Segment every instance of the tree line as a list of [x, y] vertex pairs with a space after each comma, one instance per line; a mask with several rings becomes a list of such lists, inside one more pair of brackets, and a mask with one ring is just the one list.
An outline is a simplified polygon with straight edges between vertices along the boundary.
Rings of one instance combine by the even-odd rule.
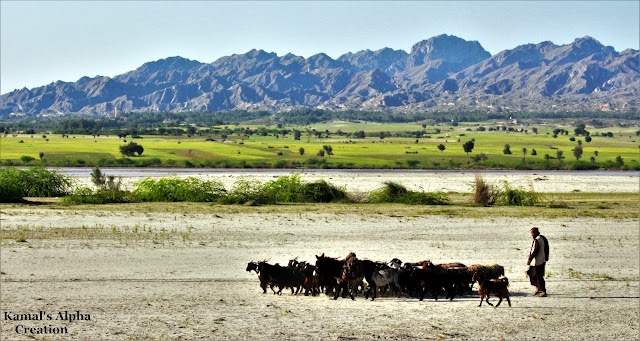
[[[29, 117], [0, 121], [0, 133], [22, 131], [31, 131], [35, 133], [45, 131], [63, 134], [113, 134], [120, 131], [129, 130], [131, 134], [188, 134], [187, 130], [178, 127], [194, 125], [205, 127], [225, 125], [235, 125], [248, 122], [259, 124], [284, 124], [307, 125], [334, 120], [340, 120], [357, 122], [402, 123], [428, 121], [434, 124], [446, 122], [456, 126], [458, 122], [474, 122], [490, 120], [509, 120], [511, 114], [503, 113], [471, 112], [461, 113], [427, 112], [417, 112], [407, 113], [388, 110], [329, 110], [308, 108], [304, 107], [286, 111], [258, 111], [236, 110], [209, 112], [156, 113], [146, 112], [124, 113], [116, 117], [111, 116], [89, 117], [76, 114], [61, 118], [51, 117]], [[630, 119], [628, 114], [605, 112], [591, 112], [587, 113], [518, 113], [518, 119], [566, 119], [571, 118]]]

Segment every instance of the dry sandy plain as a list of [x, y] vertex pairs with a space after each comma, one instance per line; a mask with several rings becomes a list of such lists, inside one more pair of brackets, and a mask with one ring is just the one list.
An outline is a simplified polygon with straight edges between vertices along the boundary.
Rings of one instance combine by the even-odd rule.
[[[595, 218], [576, 215], [551, 218], [488, 216], [481, 218], [466, 217], [453, 209], [435, 214], [421, 213], [420, 208], [379, 209], [354, 205], [311, 205], [283, 207], [244, 207], [177, 204], [159, 204], [148, 210], [125, 204], [62, 209], [58, 206], [0, 205], [2, 233], [0, 256], [1, 340], [54, 339], [100, 340], [177, 339], [343, 340], [360, 339], [450, 339], [637, 340], [640, 335], [640, 218]], [[358, 296], [355, 301], [319, 296], [262, 294], [256, 275], [245, 271], [247, 261], [264, 259], [282, 263], [295, 257], [312, 262], [316, 254], [344, 257], [352, 250], [361, 258], [386, 261], [396, 257], [406, 261], [431, 260], [435, 262], [498, 263], [504, 266], [511, 285], [512, 307], [478, 307], [478, 296], [455, 297], [454, 301], [385, 297], [372, 302]], [[531, 241], [528, 230], [535, 224], [549, 240], [552, 247], [547, 279], [549, 297], [532, 297], [533, 290], [524, 274]], [[627, 180], [600, 178], [590, 184], [594, 192], [616, 192], [620, 186], [638, 190], [638, 178], [636, 173]], [[67, 327], [68, 335], [27, 335], [15, 333], [17, 325]], [[36, 313], [42, 310], [53, 315], [53, 321], [8, 321], [7, 313]], [[58, 313], [66, 311], [90, 315], [90, 320], [68, 322], [55, 320]], [[357, 177], [346, 182], [356, 187]], [[572, 179], [583, 186], [585, 179]]]

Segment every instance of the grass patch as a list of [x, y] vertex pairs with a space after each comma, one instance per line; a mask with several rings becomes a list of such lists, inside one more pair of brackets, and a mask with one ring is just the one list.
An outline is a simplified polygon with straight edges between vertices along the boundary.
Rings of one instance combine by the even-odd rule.
[[219, 202], [229, 204], [246, 204], [244, 205], [269, 204], [306, 203], [323, 203], [343, 201], [348, 201], [347, 194], [344, 189], [323, 181], [308, 183], [301, 180], [299, 174], [293, 174], [289, 176], [282, 176], [275, 180], [264, 183], [258, 181], [246, 179], [240, 179], [234, 184], [234, 188], [225, 196], [220, 198]]
[[394, 182], [384, 182], [385, 186], [379, 189], [372, 191], [369, 195], [367, 202], [372, 203], [393, 203], [417, 205], [446, 205], [451, 204], [447, 194], [443, 192], [436, 192], [432, 193], [409, 191], [406, 187]]
[[168, 178], [161, 178], [157, 180], [150, 178], [144, 179], [136, 183], [132, 196], [137, 200], [145, 202], [176, 202], [180, 201], [191, 202], [214, 202], [226, 194], [223, 184], [218, 181], [202, 180], [192, 177], [183, 178], [170, 177]]
[[477, 205], [482, 206], [490, 206], [494, 205], [507, 206], [534, 206], [544, 201], [544, 196], [532, 190], [530, 191], [520, 188], [512, 187], [507, 181], [501, 181], [501, 186], [495, 186], [486, 182], [480, 175], [476, 175], [475, 184], [473, 190], [473, 195], [472, 202]]

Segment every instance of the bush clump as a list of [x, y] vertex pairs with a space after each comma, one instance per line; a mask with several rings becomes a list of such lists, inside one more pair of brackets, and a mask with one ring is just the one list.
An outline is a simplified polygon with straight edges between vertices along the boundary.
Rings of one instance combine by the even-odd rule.
[[477, 175], [473, 192], [473, 201], [476, 205], [485, 206], [499, 205], [504, 206], [534, 206], [542, 202], [544, 198], [542, 195], [532, 190], [528, 191], [524, 189], [510, 186], [506, 181], [502, 181], [500, 186], [495, 186], [485, 181], [481, 176]]
[[264, 183], [254, 180], [240, 179], [234, 184], [234, 188], [224, 197], [220, 201], [227, 204], [280, 204], [310, 202], [332, 202], [345, 200], [347, 196], [345, 190], [337, 187], [324, 181], [319, 181], [311, 183], [303, 182], [300, 178], [300, 174], [293, 174], [289, 176], [282, 176], [275, 180]]
[[108, 176], [102, 173], [99, 167], [95, 167], [91, 174], [92, 182], [96, 187], [95, 191], [89, 188], [83, 187], [77, 188], [74, 193], [63, 198], [62, 203], [65, 204], [97, 204], [120, 203], [125, 203], [134, 201], [130, 192], [122, 188], [121, 178], [115, 179], [115, 176]]
[[330, 202], [343, 201], [347, 200], [347, 194], [345, 190], [327, 182], [323, 180], [310, 183], [305, 183], [303, 191], [304, 197], [311, 202], [318, 202], [325, 203]]
[[127, 203], [134, 201], [129, 191], [117, 189], [101, 189], [95, 190], [85, 187], [80, 187], [75, 190], [73, 194], [66, 196], [62, 198], [62, 203], [68, 205], [91, 204]]
[[20, 184], [21, 171], [15, 168], [11, 167], [0, 168], [0, 202], [5, 203], [14, 203], [23, 201], [23, 195], [22, 188]]
[[476, 174], [475, 180], [474, 193], [473, 197], [473, 201], [476, 205], [485, 206], [489, 206], [495, 204], [497, 197], [497, 193], [493, 186], [484, 180], [482, 176]]
[[450, 204], [450, 200], [445, 192], [436, 192], [432, 193], [409, 191], [406, 187], [394, 182], [385, 182], [383, 187], [369, 193], [368, 202], [373, 203], [396, 203], [407, 204], [430, 205], [445, 205]]
[[539, 203], [543, 201], [543, 196], [540, 194], [533, 191], [528, 191], [524, 189], [520, 188], [511, 187], [506, 181], [503, 181], [503, 188], [499, 191], [497, 201], [496, 199], [496, 204], [500, 205], [509, 206], [534, 206]]
[[[43, 167], [39, 166], [24, 170], [8, 167], [0, 169], [0, 201], [7, 202], [21, 202], [23, 197], [59, 197], [67, 195], [71, 193], [73, 179], [54, 170], [48, 170]], [[19, 194], [20, 199], [17, 199]]]
[[181, 178], [171, 177], [169, 178], [161, 178], [157, 180], [150, 178], [144, 179], [136, 183], [132, 194], [135, 199], [144, 202], [214, 202], [225, 195], [226, 191], [222, 183], [218, 181], [201, 180], [193, 177]]

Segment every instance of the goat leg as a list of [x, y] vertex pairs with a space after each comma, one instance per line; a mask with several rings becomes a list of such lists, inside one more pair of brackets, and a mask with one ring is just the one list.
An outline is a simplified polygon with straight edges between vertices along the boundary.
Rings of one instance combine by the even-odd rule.
[[492, 305], [490, 306], [494, 306], [493, 304], [489, 302], [489, 300], [490, 296], [488, 295], [487, 295], [485, 300], [487, 304]]

